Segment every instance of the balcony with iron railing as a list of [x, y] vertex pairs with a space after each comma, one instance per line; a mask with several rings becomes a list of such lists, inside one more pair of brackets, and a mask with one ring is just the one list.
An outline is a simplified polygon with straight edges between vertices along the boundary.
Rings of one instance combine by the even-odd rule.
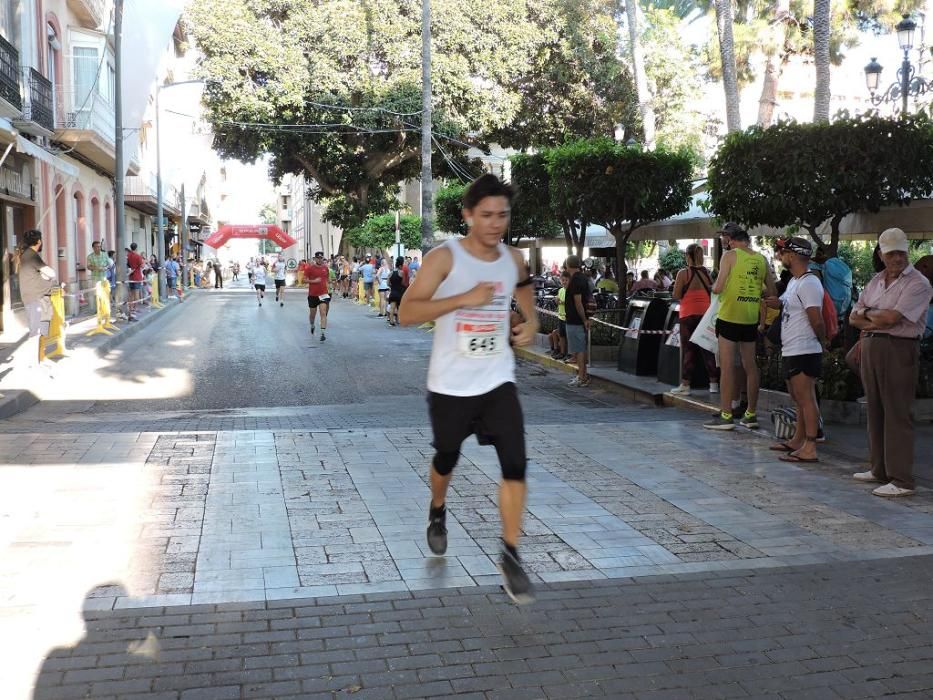
[[77, 92], [73, 89], [59, 87], [56, 92], [55, 139], [69, 145], [78, 153], [109, 172], [113, 172], [115, 165], [115, 117], [112, 105], [103, 97], [94, 90]]
[[14, 122], [18, 129], [39, 136], [50, 136], [55, 128], [55, 123], [53, 107], [53, 87], [51, 82], [35, 69], [30, 67], [22, 67], [22, 80], [24, 100], [22, 118]]
[[20, 89], [20, 70], [19, 51], [8, 41], [0, 35], [0, 117], [9, 118], [15, 118], [19, 116], [22, 108], [22, 101]]

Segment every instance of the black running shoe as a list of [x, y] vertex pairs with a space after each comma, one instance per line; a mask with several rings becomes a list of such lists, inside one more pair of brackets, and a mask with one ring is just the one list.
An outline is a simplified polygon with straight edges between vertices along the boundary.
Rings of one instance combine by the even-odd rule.
[[315, 326], [312, 324], [310, 328], [311, 333], [312, 337], [315, 335]]
[[322, 329], [322, 332], [320, 336], [320, 341], [325, 341], [326, 339], [325, 333], [324, 333]]
[[522, 605], [531, 603], [535, 601], [533, 585], [524, 571], [518, 558], [503, 546], [500, 558], [499, 568], [504, 578], [503, 586], [508, 596], [517, 604]]
[[429, 515], [429, 525], [427, 529], [427, 540], [429, 547], [434, 554], [439, 555], [445, 554], [447, 547], [446, 507], [442, 507], [438, 509], [430, 508]]

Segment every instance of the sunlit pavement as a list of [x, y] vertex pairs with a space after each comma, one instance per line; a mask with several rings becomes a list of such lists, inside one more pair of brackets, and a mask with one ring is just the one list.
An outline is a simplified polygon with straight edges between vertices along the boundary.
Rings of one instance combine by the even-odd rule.
[[3, 656], [4, 697], [50, 697], [119, 697], [158, 692], [167, 697], [361, 697], [516, 696], [702, 697], [861, 697], [910, 691], [929, 698], [932, 633], [929, 626], [933, 543], [933, 499], [926, 489], [910, 499], [883, 502], [849, 477], [855, 465], [827, 461], [807, 468], [779, 463], [763, 441], [743, 432], [723, 435], [700, 430], [696, 414], [628, 403], [609, 393], [566, 388], [566, 377], [523, 364], [519, 372], [528, 429], [530, 497], [522, 553], [543, 600], [517, 611], [497, 588], [497, 465], [492, 448], [466, 444], [449, 499], [450, 549], [444, 558], [430, 556], [424, 543], [430, 446], [422, 388], [431, 335], [415, 329], [390, 328], [372, 312], [345, 301], [335, 303], [326, 342], [310, 338], [302, 290], [290, 290], [285, 308], [258, 302], [241, 283], [240, 289], [210, 290], [102, 358], [72, 356], [43, 390], [43, 404], [0, 425], [0, 507], [2, 547], [0, 603], [7, 648]]

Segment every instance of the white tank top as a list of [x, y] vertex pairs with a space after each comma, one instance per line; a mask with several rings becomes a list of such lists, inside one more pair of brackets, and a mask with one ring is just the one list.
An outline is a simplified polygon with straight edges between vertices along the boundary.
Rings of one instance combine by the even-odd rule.
[[499, 259], [489, 262], [481, 260], [468, 253], [459, 240], [452, 240], [445, 243], [452, 256], [452, 269], [437, 290], [432, 299], [443, 299], [468, 292], [481, 282], [496, 283], [496, 289], [492, 303], [484, 307], [459, 309], [436, 320], [427, 386], [430, 392], [455, 396], [478, 396], [489, 392], [503, 384], [515, 381], [515, 364], [510, 342], [510, 317], [512, 293], [518, 281], [518, 270], [512, 254], [504, 244], [499, 244]]

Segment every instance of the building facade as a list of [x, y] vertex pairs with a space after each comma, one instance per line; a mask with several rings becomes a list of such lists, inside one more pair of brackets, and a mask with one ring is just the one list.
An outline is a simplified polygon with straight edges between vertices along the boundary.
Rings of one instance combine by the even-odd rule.
[[[0, 0], [0, 253], [0, 338], [16, 339], [24, 329], [17, 278], [13, 269], [13, 254], [24, 231], [36, 227], [43, 232], [43, 257], [56, 271], [65, 288], [66, 314], [79, 313], [93, 286], [85, 264], [93, 240], [102, 240], [105, 251], [116, 249], [114, 179], [116, 168], [115, 127], [115, 90], [112, 0]], [[154, 142], [149, 114], [142, 124], [125, 123], [125, 133], [137, 134], [126, 154], [126, 241], [137, 243], [141, 253], [164, 257], [166, 243], [157, 240], [155, 169], [149, 166]], [[171, 230], [177, 230], [182, 214], [176, 189], [164, 183], [165, 210]], [[169, 67], [185, 43], [179, 27], [173, 37], [166, 36], [167, 60], [161, 62]], [[202, 223], [205, 207], [199, 206], [193, 217]], [[140, 168], [144, 157], [147, 169]]]

